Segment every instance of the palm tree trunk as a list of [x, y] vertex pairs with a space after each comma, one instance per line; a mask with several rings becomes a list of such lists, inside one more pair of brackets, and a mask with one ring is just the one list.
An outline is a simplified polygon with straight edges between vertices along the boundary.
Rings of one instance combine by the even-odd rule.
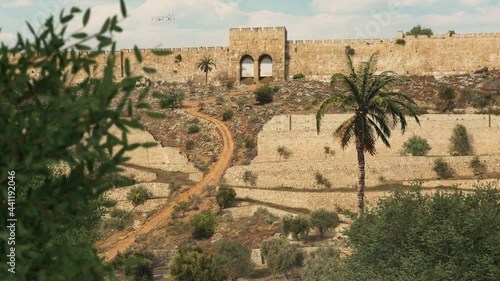
[[117, 224], [121, 224], [124, 218], [133, 212], [137, 206], [133, 206], [133, 207], [130, 211], [120, 218], [119, 223]]
[[356, 139], [356, 147], [358, 163], [359, 174], [357, 175], [359, 176], [358, 181], [358, 195], [357, 193], [358, 201], [358, 206], [361, 214], [362, 213], [364, 212], [364, 203], [365, 181], [365, 160], [363, 147], [361, 143], [362, 141], [358, 139]]
[[208, 85], [208, 72], [204, 72], [206, 73], [206, 85]]

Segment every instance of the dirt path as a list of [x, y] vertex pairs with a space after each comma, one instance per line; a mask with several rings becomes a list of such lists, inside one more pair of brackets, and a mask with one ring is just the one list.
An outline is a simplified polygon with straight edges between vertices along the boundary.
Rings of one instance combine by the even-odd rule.
[[[154, 215], [138, 229], [130, 232], [121, 231], [113, 235], [104, 241], [97, 244], [99, 248], [106, 251], [101, 255], [108, 261], [114, 258], [119, 252], [124, 252], [135, 240], [136, 236], [147, 233], [163, 223], [170, 218], [170, 215], [176, 202], [181, 201], [185, 201], [189, 200], [189, 196], [195, 194], [200, 194], [207, 185], [218, 185], [228, 167], [232, 158], [234, 150], [234, 139], [228, 127], [220, 120], [200, 112], [198, 108], [200, 103], [212, 103], [216, 99], [208, 99], [201, 101], [189, 101], [184, 103], [184, 106], [187, 107], [186, 112], [191, 115], [208, 121], [212, 123], [216, 126], [223, 143], [223, 147], [219, 159], [211, 168], [204, 178], [186, 192], [181, 194], [175, 201], [170, 202]], [[230, 94], [229, 96], [236, 96], [254, 90], [257, 85], [253, 85], [244, 90]]]

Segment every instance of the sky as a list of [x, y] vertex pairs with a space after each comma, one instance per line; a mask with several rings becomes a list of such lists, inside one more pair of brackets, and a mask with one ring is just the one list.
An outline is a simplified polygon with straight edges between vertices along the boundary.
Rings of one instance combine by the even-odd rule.
[[[118, 48], [132, 48], [135, 44], [141, 48], [166, 48], [224, 46], [228, 45], [228, 29], [234, 27], [253, 27], [286, 26], [289, 40], [354, 39], [361, 38], [395, 38], [398, 30], [407, 31], [418, 24], [431, 28], [435, 34], [443, 34], [452, 29], [457, 33], [500, 33], [500, 0], [392, 0], [388, 1], [374, 0], [190, 0], [126, 0], [129, 16], [121, 22], [124, 32], [115, 37], [118, 43]], [[30, 22], [36, 27], [50, 15], [58, 15], [61, 9], [69, 9], [74, 6], [92, 9], [91, 21], [87, 27], [91, 30], [98, 29], [106, 17], [120, 13], [119, 0], [0, 0], [0, 41], [9, 45], [13, 44], [17, 33], [29, 35], [25, 23]], [[69, 30], [77, 30], [81, 22], [78, 18]], [[156, 20], [154, 19], [169, 17], [173, 20]]]

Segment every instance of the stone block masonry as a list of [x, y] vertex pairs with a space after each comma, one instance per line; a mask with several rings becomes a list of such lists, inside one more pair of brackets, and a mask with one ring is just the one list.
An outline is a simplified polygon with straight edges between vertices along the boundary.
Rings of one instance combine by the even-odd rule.
[[[143, 59], [141, 63], [135, 60], [134, 50], [119, 50], [113, 54], [109, 52], [98, 58], [99, 67], [92, 74], [96, 76], [101, 76], [107, 59], [114, 54], [116, 67], [114, 75], [117, 80], [123, 79], [125, 72], [125, 61], [130, 60], [132, 75], [143, 75], [142, 68], [146, 66], [156, 68], [157, 73], [144, 75], [153, 82], [185, 82], [191, 80], [199, 84], [205, 83], [205, 75], [195, 67], [196, 62], [205, 57], [211, 57], [217, 66], [209, 75], [209, 82], [216, 84], [229, 80], [239, 81], [242, 76], [244, 61], [246, 65], [247, 77], [257, 82], [262, 78], [271, 78], [271, 80], [285, 80], [298, 73], [303, 73], [308, 80], [328, 80], [334, 73], [347, 71], [345, 56], [345, 49], [348, 45], [356, 51], [353, 57], [355, 63], [366, 59], [376, 51], [380, 51], [378, 71], [390, 70], [405, 75], [430, 75], [441, 76], [449, 74], [469, 73], [485, 66], [491, 69], [500, 69], [500, 33], [478, 34], [452, 34], [414, 37], [410, 36], [394, 39], [318, 40], [302, 40], [290, 41], [287, 37], [286, 27], [257, 27], [253, 28], [229, 28], [229, 46], [177, 48], [171, 50], [173, 55], [161, 57], [155, 56], [152, 49], [140, 49]], [[83, 79], [84, 75], [81, 73], [76, 76], [75, 82]], [[272, 77], [262, 74], [271, 72]]]

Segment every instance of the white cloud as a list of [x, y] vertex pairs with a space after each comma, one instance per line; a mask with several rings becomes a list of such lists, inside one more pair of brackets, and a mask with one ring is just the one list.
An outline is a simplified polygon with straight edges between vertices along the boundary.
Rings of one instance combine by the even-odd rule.
[[32, 4], [30, 0], [14, 0], [2, 5], [0, 5], [1, 8], [17, 8], [22, 7], [31, 6]]

